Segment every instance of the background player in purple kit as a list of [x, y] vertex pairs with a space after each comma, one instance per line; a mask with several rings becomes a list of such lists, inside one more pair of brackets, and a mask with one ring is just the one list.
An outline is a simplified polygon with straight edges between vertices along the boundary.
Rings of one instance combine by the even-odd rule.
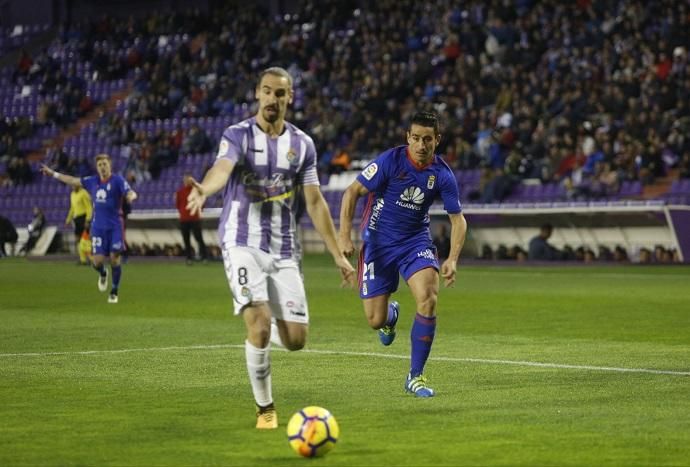
[[451, 246], [449, 255], [440, 268], [446, 287], [454, 283], [458, 258], [464, 243], [467, 225], [461, 210], [455, 176], [450, 169], [434, 151], [440, 141], [439, 121], [435, 113], [418, 111], [413, 117], [407, 135], [408, 145], [395, 147], [384, 152], [368, 165], [344, 193], [341, 207], [339, 241], [344, 255], [351, 256], [354, 250], [351, 234], [353, 216], [358, 198], [370, 194], [362, 222], [363, 242], [358, 265], [360, 293], [369, 325], [378, 331], [382, 345], [390, 345], [394, 339], [399, 310], [398, 302], [388, 300], [397, 289], [400, 273], [407, 282], [416, 302], [417, 310], [411, 333], [411, 367], [405, 383], [405, 390], [419, 397], [431, 397], [435, 394], [422, 374], [432, 346], [436, 325], [436, 307], [439, 285], [439, 264], [430, 233], [428, 211], [434, 200], [440, 195], [451, 222]]
[[109, 255], [112, 274], [112, 282], [111, 289], [108, 299], [108, 303], [118, 303], [119, 286], [122, 272], [121, 255], [125, 249], [122, 206], [125, 200], [131, 203], [136, 199], [137, 195], [122, 176], [112, 173], [112, 168], [110, 156], [106, 154], [100, 154], [95, 157], [98, 175], [79, 178], [59, 173], [44, 165], [40, 169], [46, 175], [51, 176], [72, 187], [83, 187], [90, 194], [93, 204], [93, 215], [91, 225], [92, 256], [93, 266], [99, 274], [98, 289], [104, 293], [108, 287], [108, 270], [105, 266], [105, 257]]
[[[285, 119], [286, 110], [293, 98], [292, 79], [285, 69], [274, 67], [265, 70], [260, 74], [255, 93], [260, 105], [255, 116], [227, 128], [222, 136], [216, 161], [201, 183], [194, 181], [195, 187], [188, 197], [188, 208], [192, 213], [199, 212], [208, 196], [223, 190], [223, 205], [219, 228], [219, 239], [222, 247], [225, 270], [234, 301], [234, 312], [243, 316], [247, 330], [245, 353], [247, 367], [257, 408], [257, 429], [275, 429], [278, 425], [272, 394], [270, 354], [270, 341], [279, 342], [289, 350], [299, 350], [304, 346], [308, 330], [309, 314], [300, 270], [295, 217], [298, 188], [302, 191], [307, 211], [347, 283], [354, 282], [354, 269], [339, 249], [334, 226], [326, 203], [320, 191], [316, 168], [317, 160], [313, 139]], [[276, 323], [278, 335], [272, 331], [272, 317]]]

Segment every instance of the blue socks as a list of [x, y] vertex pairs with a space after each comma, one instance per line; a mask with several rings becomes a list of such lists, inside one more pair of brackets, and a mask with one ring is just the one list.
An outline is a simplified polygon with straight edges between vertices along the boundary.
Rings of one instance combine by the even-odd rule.
[[396, 324], [398, 318], [393, 307], [389, 305], [388, 308], [388, 312], [386, 321], [384, 326], [391, 326]]
[[411, 331], [411, 362], [410, 373], [411, 377], [415, 377], [423, 373], [424, 367], [430, 353], [435, 333], [436, 325], [436, 317], [425, 317], [417, 312]]
[[112, 274], [112, 293], [117, 293], [119, 286], [120, 279], [121, 277], [122, 269], [121, 265], [117, 265], [119, 266], [111, 266]]
[[101, 277], [104, 277], [106, 274], [106, 272], [104, 264], [99, 265], [101, 266], [92, 265], [95, 270], [99, 273]]

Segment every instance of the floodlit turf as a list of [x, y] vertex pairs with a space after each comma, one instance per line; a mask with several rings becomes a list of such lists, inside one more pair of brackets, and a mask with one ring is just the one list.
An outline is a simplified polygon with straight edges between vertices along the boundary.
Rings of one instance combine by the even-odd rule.
[[[427, 373], [438, 397], [420, 401], [403, 393], [413, 309], [412, 299], [404, 283], [397, 295], [402, 308], [397, 341], [389, 348], [380, 347], [375, 332], [368, 329], [355, 291], [338, 289], [338, 275], [327, 258], [311, 256], [304, 263], [312, 323], [307, 352], [273, 352], [274, 393], [281, 429], [269, 433], [254, 430], [254, 406], [244, 364], [244, 322], [231, 316], [231, 301], [220, 263], [186, 266], [182, 263], [134, 260], [125, 266], [119, 304], [111, 306], [97, 289], [95, 271], [65, 262], [0, 259], [0, 465], [246, 465], [250, 466], [317, 465], [331, 466], [572, 465], [687, 465], [690, 461], [690, 267], [460, 267], [457, 287], [440, 291], [438, 329]], [[323, 405], [335, 415], [341, 427], [341, 440], [329, 456], [316, 460], [299, 459], [288, 446], [284, 429], [291, 413], [307, 405]]]

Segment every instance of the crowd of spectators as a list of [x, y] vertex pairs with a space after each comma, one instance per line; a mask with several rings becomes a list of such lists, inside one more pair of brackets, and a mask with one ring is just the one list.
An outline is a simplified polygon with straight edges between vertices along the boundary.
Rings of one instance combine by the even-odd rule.
[[[613, 2], [478, 2], [424, 2], [385, 0], [364, 6], [354, 1], [300, 2], [297, 13], [273, 17], [257, 5], [184, 18], [192, 39], [166, 54], [153, 53], [150, 41], [141, 40], [135, 68], [134, 91], [128, 99], [125, 114], [130, 119], [229, 115], [237, 108], [250, 110], [257, 71], [268, 65], [284, 65], [296, 77], [296, 96], [291, 120], [314, 135], [323, 159], [335, 159], [333, 173], [343, 169], [342, 160], [368, 159], [388, 146], [402, 141], [407, 117], [419, 106], [437, 109], [445, 120], [445, 136], [440, 149], [454, 169], [486, 168], [486, 182], [499, 181], [481, 189], [479, 196], [503, 199], [518, 180], [530, 178], [561, 184], [572, 199], [593, 199], [615, 193], [623, 180], [638, 180], [647, 185], [677, 167], [686, 176], [690, 145], [690, 114], [689, 7], [685, 2], [620, 0]], [[129, 26], [150, 32], [182, 19], [162, 16]]]
[[[183, 245], [179, 243], [171, 244], [161, 244], [133, 243], [128, 245], [129, 256], [140, 257], [160, 257], [184, 259], [188, 259], [187, 254]], [[222, 261], [222, 253], [219, 247], [215, 245], [207, 245], [204, 260], [218, 261]], [[193, 251], [197, 256], [199, 252]]]
[[134, 130], [130, 122], [118, 114], [102, 114], [97, 123], [97, 133], [100, 138], [106, 138], [113, 142], [122, 146], [121, 157], [127, 161], [123, 172], [130, 183], [135, 184], [147, 180], [159, 178], [162, 170], [177, 164], [180, 158], [192, 154], [199, 154], [206, 153], [215, 149], [215, 143], [204, 129], [195, 124], [185, 131], [180, 126], [170, 131], [160, 129], [152, 133], [142, 130]]
[[12, 79], [12, 84], [23, 87], [37, 93], [41, 98], [36, 110], [35, 121], [36, 125], [46, 125], [55, 124], [64, 128], [92, 110], [95, 104], [87, 90], [86, 79], [77, 72], [75, 66], [70, 66], [66, 72], [62, 68], [61, 62], [49, 48], [44, 48], [33, 58], [27, 52], [23, 51]]
[[[600, 263], [629, 264], [635, 263], [644, 264], [672, 264], [681, 262], [677, 250], [658, 245], [652, 249], [644, 247], [640, 248], [633, 254], [629, 254], [625, 247], [618, 245], [612, 248], [602, 245], [596, 247], [586, 246], [573, 247], [567, 244], [560, 250], [561, 254], [558, 259], [552, 260], [570, 263], [581, 263], [585, 264]], [[186, 258], [185, 247], [181, 244], [157, 244], [135, 243], [128, 245], [129, 256], [140, 257], [162, 257], [182, 259]], [[480, 253], [476, 259], [483, 260], [513, 262], [529, 262], [528, 251], [519, 245], [500, 245], [494, 249], [487, 245], [483, 245]], [[222, 261], [222, 255], [218, 246], [211, 244], [207, 245], [207, 259], [213, 261]], [[443, 245], [437, 243], [437, 247]]]
[[520, 1], [417, 2], [412, 0], [384, 0], [367, 4], [353, 0], [303, 0], [290, 14], [272, 15], [260, 4], [229, 6], [208, 12], [160, 12], [138, 19], [121, 20], [109, 17], [78, 23], [62, 31], [59, 39], [36, 57], [22, 56], [14, 78], [17, 82], [35, 84], [44, 96], [37, 121], [66, 124], [90, 109], [83, 79], [71, 69], [64, 73], [54, 57], [68, 50], [91, 64], [93, 80], [129, 78], [134, 86], [116, 119], [114, 140], [150, 155], [136, 155], [133, 169], [153, 175], [174, 160], [176, 133], [142, 137], [126, 129], [129, 121], [179, 117], [250, 116], [252, 109], [257, 72], [268, 65], [285, 66], [295, 78], [296, 95], [290, 119], [315, 137], [323, 167], [332, 172], [347, 170], [351, 160], [371, 158], [385, 148], [404, 141], [404, 129], [411, 112], [423, 106], [440, 112], [445, 123], [440, 150], [453, 169], [484, 169], [477, 199], [499, 201], [509, 195], [513, 185], [526, 178], [561, 184], [571, 199], [594, 199], [615, 193], [623, 181], [638, 180], [647, 185], [675, 168], [680, 176], [690, 176], [690, 6], [673, 0], [592, 2]]
[[[639, 248], [634, 254], [630, 254], [625, 247], [618, 245], [612, 248], [602, 245], [594, 247], [590, 246], [580, 246], [574, 247], [566, 244], [559, 252], [558, 257], [551, 260], [572, 263], [615, 263], [664, 264], [681, 263], [678, 250], [657, 245], [652, 249], [645, 247]], [[478, 260], [494, 260], [522, 262], [530, 261], [529, 252], [519, 245], [510, 246], [502, 244], [493, 249], [488, 245], [483, 245]]]
[[25, 152], [20, 149], [18, 142], [22, 139], [31, 136], [34, 131], [34, 127], [30, 119], [25, 117], [16, 117], [8, 118], [0, 118], [0, 165], [5, 167], [4, 176], [0, 175], [0, 186], [7, 184], [15, 185], [20, 184], [29, 184], [33, 179], [33, 175], [25, 159]]

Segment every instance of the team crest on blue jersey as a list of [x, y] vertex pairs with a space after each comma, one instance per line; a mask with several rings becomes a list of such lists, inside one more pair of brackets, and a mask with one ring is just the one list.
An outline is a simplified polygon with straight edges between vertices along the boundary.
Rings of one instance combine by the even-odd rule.
[[435, 179], [436, 179], [435, 175], [430, 175], [427, 182], [427, 188], [432, 190], [435, 184]]
[[294, 149], [290, 148], [287, 152], [286, 157], [288, 161], [291, 165], [295, 165], [298, 163], [296, 151]]
[[104, 202], [106, 199], [107, 195], [106, 190], [102, 189], [98, 189], [96, 193], [96, 201], [99, 202]]

